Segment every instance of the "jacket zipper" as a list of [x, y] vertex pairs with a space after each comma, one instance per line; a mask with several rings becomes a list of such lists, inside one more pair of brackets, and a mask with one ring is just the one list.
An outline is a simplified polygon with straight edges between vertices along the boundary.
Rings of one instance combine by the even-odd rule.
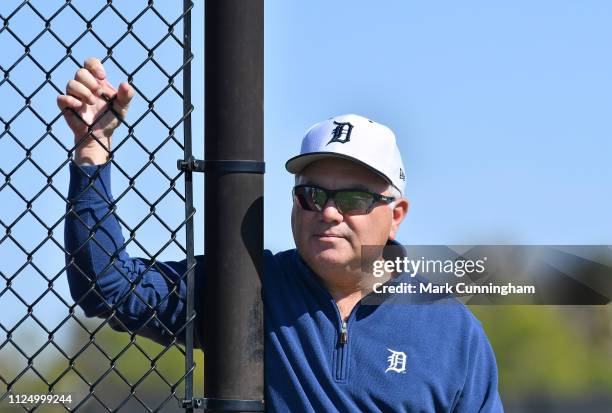
[[336, 364], [335, 369], [335, 381], [345, 381], [347, 377], [348, 361], [348, 326], [346, 321], [342, 321], [339, 337], [339, 341], [338, 345], [336, 349], [336, 355], [335, 360]]
[[347, 343], [348, 339], [348, 330], [346, 321], [343, 321], [342, 324], [340, 338], [340, 343], [341, 345], [345, 345]]
[[333, 370], [335, 374], [335, 380], [342, 382], [347, 380], [348, 376], [348, 369], [350, 361], [349, 346], [348, 342], [349, 336], [348, 328], [350, 323], [359, 307], [361, 303], [358, 301], [351, 311], [346, 321], [342, 318], [337, 306], [334, 301], [334, 305], [339, 321], [340, 319], [340, 329], [338, 338], [338, 342], [335, 349], [335, 353]]

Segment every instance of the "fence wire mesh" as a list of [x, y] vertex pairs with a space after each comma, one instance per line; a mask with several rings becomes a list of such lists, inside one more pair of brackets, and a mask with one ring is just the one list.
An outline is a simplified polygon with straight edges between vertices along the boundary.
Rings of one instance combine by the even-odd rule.
[[[110, 153], [114, 198], [106, 201], [109, 211], [102, 219], [117, 219], [126, 241], [113, 252], [98, 244], [108, 257], [108, 265], [121, 272], [116, 260], [118, 251], [125, 248], [132, 257], [143, 257], [148, 270], [154, 268], [164, 275], [160, 261], [188, 259], [188, 268], [194, 268], [191, 175], [177, 170], [176, 161], [191, 157], [190, 96], [190, 35], [190, 14], [193, 2], [65, 0], [1, 1], [0, 8], [0, 214], [0, 411], [182, 411], [180, 400], [191, 397], [194, 368], [190, 343], [185, 348], [176, 341], [179, 334], [191, 335], [193, 312], [188, 307], [186, 320], [178, 330], [171, 331], [158, 317], [157, 308], [151, 307], [146, 325], [133, 329], [115, 317], [116, 305], [108, 306], [102, 318], [86, 318], [78, 304], [91, 295], [99, 295], [94, 281], [80, 268], [90, 287], [82, 297], [71, 299], [65, 270], [74, 263], [63, 242], [64, 222], [74, 212], [72, 200], [68, 199], [68, 169], [76, 147], [72, 134], [55, 102], [57, 95], [65, 94], [65, 85], [88, 56], [99, 56], [109, 77], [118, 83], [126, 79], [136, 92], [128, 115], [114, 133]], [[148, 323], [158, 323], [168, 331], [169, 343], [163, 346], [137, 336]], [[178, 284], [194, 276], [189, 270], [176, 279], [166, 278], [171, 285], [167, 297], [160, 297], [160, 305], [178, 296]], [[97, 243], [94, 234], [102, 222], [86, 225], [90, 233], [87, 243]], [[132, 294], [138, 297], [134, 280], [121, 301]], [[50, 403], [48, 395], [58, 395]], [[115, 332], [109, 326], [126, 332]]]

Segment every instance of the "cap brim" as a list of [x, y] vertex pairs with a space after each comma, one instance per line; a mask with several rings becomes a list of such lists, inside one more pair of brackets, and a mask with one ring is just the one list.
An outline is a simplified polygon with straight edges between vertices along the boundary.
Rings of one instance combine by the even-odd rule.
[[367, 168], [383, 178], [387, 182], [392, 185], [393, 185], [392, 181], [384, 174], [361, 161], [353, 157], [343, 154], [332, 152], [312, 152], [310, 153], [298, 155], [289, 159], [285, 165], [286, 170], [292, 174], [296, 174], [300, 172], [307, 166], [313, 162], [323, 159], [327, 159], [331, 158], [348, 160], [354, 162]]

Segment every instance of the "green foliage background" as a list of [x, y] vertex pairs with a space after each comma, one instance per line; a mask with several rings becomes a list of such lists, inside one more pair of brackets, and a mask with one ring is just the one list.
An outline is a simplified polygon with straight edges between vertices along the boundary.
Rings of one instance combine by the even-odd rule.
[[[185, 362], [183, 353], [178, 346], [163, 347], [145, 338], [139, 337], [132, 338], [129, 334], [116, 332], [105, 325], [95, 335], [95, 340], [90, 343], [90, 336], [81, 328], [71, 330], [74, 335], [69, 341], [71, 345], [63, 350], [74, 359], [74, 370], [70, 369], [70, 361], [49, 345], [35, 358], [32, 366], [48, 382], [54, 384], [54, 394], [70, 394], [73, 402], [66, 407], [73, 409], [86, 398], [85, 403], [77, 410], [90, 413], [108, 411], [103, 404], [114, 411], [135, 412], [159, 410], [165, 412], [184, 412], [177, 406], [184, 393]], [[12, 389], [12, 394], [49, 394], [49, 388], [29, 366], [26, 358], [6, 346], [0, 353], [0, 374], [3, 395], [7, 391], [5, 382], [9, 382], [19, 375], [23, 374]], [[196, 366], [194, 372], [194, 393], [201, 396], [203, 392], [203, 353], [197, 350], [194, 355]], [[0, 404], [0, 412], [27, 411], [10, 403], [6, 397]], [[42, 405], [34, 411], [49, 412], [66, 412], [66, 408], [60, 405]], [[85, 320], [90, 332], [103, 322], [99, 320]], [[92, 383], [93, 395], [89, 396], [90, 386], [85, 382]], [[28, 337], [15, 338], [18, 344]], [[174, 397], [171, 386], [175, 386]]]
[[612, 389], [612, 312], [610, 306], [474, 306], [470, 308], [481, 322], [490, 340], [496, 355], [499, 370], [500, 390], [504, 401], [519, 398], [548, 396], [559, 399], [577, 399], [596, 394], [609, 394]]
[[[612, 308], [608, 306], [472, 306], [471, 310], [482, 323], [495, 351], [499, 369], [500, 389], [504, 403], [544, 395], [558, 399], [585, 399], [592, 395], [609, 393], [612, 388]], [[160, 407], [163, 412], [180, 412], [178, 401], [183, 395], [184, 356], [176, 346], [166, 349], [147, 339], [137, 337], [132, 345], [129, 334], [115, 332], [104, 326], [95, 336], [95, 344], [89, 344], [90, 336], [82, 330], [74, 329], [70, 348], [62, 349], [72, 356], [85, 346], [85, 350], [74, 359], [74, 366], [78, 374], [68, 369], [69, 361], [62, 356], [36, 357], [32, 365], [49, 383], [56, 381], [54, 393], [71, 394], [73, 398], [72, 409], [88, 395], [89, 388], [84, 379], [94, 384], [94, 393], [83, 406], [86, 412], [106, 411], [99, 401], [114, 409], [121, 405], [120, 411], [131, 412], [153, 410]], [[25, 371], [13, 389], [13, 394], [48, 394], [48, 387], [28, 366], [26, 358], [4, 348], [0, 353], [0, 374], [5, 383]], [[203, 353], [197, 350], [195, 356], [194, 393], [201, 396], [203, 387]], [[25, 411], [9, 404], [7, 398], [0, 403], [0, 412]], [[52, 412], [67, 411], [63, 406], [43, 406], [35, 411]], [[87, 320], [88, 328], [95, 329], [101, 321]], [[161, 377], [176, 388], [176, 397], [171, 397], [171, 387]], [[102, 352], [115, 361], [113, 366]]]

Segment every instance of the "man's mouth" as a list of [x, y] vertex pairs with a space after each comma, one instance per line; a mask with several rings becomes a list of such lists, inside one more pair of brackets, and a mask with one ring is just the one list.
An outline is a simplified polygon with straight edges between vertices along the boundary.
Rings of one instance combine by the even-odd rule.
[[337, 234], [329, 233], [316, 233], [318, 234], [314, 234], [314, 237], [321, 239], [334, 239], [345, 238], [342, 236]]

